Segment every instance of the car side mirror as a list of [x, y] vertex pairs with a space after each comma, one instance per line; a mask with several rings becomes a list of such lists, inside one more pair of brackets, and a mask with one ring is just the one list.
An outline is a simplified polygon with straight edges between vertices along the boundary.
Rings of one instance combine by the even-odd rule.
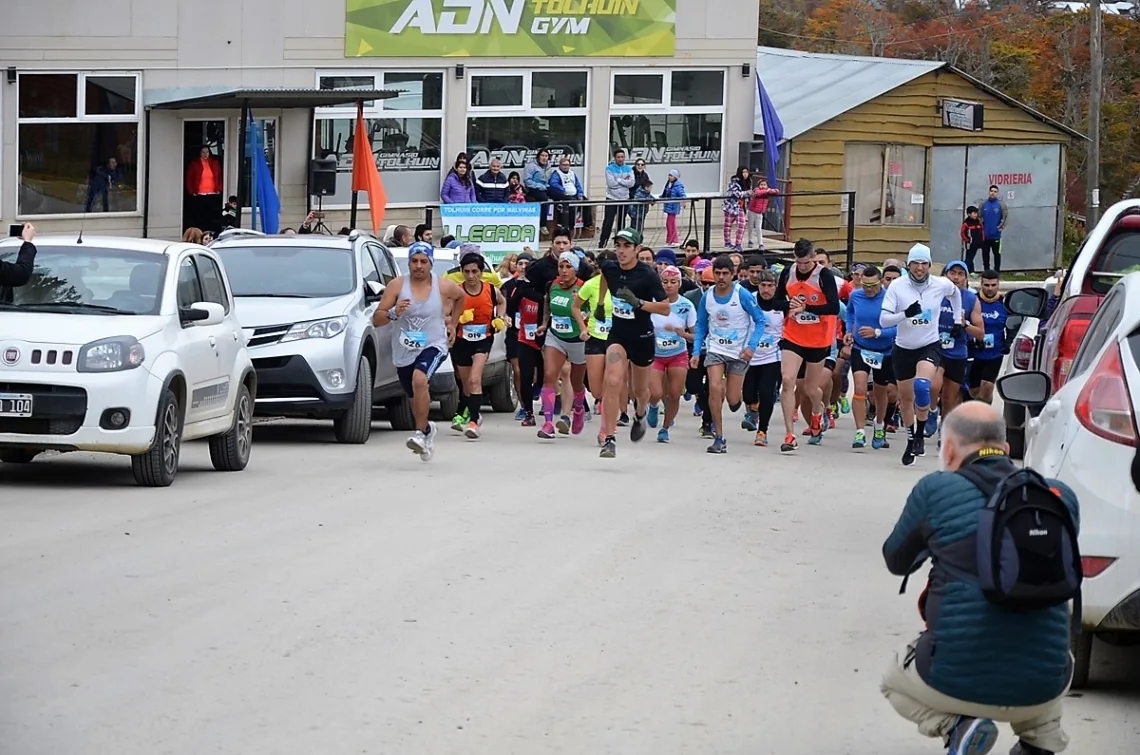
[[179, 311], [181, 323], [200, 327], [217, 325], [222, 323], [225, 317], [225, 311], [222, 305], [211, 302], [197, 302]]
[[1048, 291], [1044, 288], [1031, 287], [1016, 289], [1006, 294], [1004, 301], [1006, 309], [1012, 314], [1028, 317], [1041, 318], [1045, 312], [1049, 297]]
[[997, 391], [1005, 402], [1028, 407], [1042, 405], [1048, 400], [1051, 389], [1051, 379], [1046, 373], [1039, 371], [1020, 371], [1008, 374], [999, 378], [996, 384]]
[[379, 301], [386, 289], [386, 286], [378, 281], [369, 280], [364, 283], [366, 284], [365, 299], [367, 303], [374, 303]]

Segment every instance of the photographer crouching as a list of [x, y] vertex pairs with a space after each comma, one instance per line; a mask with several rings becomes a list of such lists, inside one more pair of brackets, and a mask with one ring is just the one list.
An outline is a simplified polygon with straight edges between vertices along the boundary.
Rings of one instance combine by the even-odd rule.
[[35, 236], [35, 230], [31, 223], [24, 223], [19, 236], [23, 241], [14, 263], [0, 260], [0, 287], [14, 288], [22, 286], [28, 283], [32, 275], [37, 249], [32, 242]]
[[[988, 404], [975, 401], [962, 404], [943, 420], [941, 470], [924, 476], [910, 493], [901, 516], [882, 550], [890, 573], [904, 577], [917, 571], [928, 557], [933, 561], [926, 588], [919, 599], [919, 611], [927, 627], [895, 657], [882, 680], [881, 690], [896, 711], [927, 737], [941, 737], [950, 755], [986, 755], [997, 743], [997, 722], [1008, 722], [1019, 739], [1009, 755], [1047, 755], [1063, 751], [1069, 742], [1061, 726], [1062, 702], [1071, 681], [1070, 627], [1079, 625], [1080, 555], [1077, 547], [1078, 507], [1074, 493], [1062, 483], [1019, 468], [1009, 459], [1003, 417]], [[1077, 600], [1076, 619], [1070, 619], [1069, 599]]]

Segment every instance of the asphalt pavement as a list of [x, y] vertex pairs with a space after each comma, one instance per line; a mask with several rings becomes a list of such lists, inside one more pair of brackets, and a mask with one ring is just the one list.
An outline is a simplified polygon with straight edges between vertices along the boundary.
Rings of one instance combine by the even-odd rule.
[[[752, 447], [744, 430], [731, 430], [727, 456], [707, 456], [687, 404], [670, 445], [620, 440], [617, 460], [599, 460], [593, 433], [543, 442], [504, 415], [489, 415], [483, 440], [471, 442], [442, 430], [434, 461], [423, 464], [381, 420], [367, 446], [337, 446], [328, 424], [272, 422], [257, 428], [251, 465], [244, 473], [214, 473], [203, 443], [186, 446], [180, 476], [169, 490], [136, 489], [126, 459], [75, 454], [0, 469], [0, 752], [6, 755], [79, 753], [287, 755], [311, 753], [653, 755], [668, 753], [908, 755], [943, 751], [895, 715], [878, 690], [891, 651], [918, 633], [917, 585], [902, 597], [879, 552], [913, 483], [939, 463], [933, 452], [908, 470], [899, 465], [899, 450], [852, 452], [850, 417], [817, 448], [803, 446], [794, 457]], [[1133, 752], [1140, 737], [1140, 651], [1097, 646], [1096, 689], [1071, 696], [1064, 720], [1076, 753]], [[1015, 741], [1004, 727], [998, 754]]]

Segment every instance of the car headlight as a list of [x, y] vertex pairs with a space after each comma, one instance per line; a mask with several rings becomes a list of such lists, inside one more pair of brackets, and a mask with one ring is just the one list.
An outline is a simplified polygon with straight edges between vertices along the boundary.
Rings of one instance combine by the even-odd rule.
[[322, 338], [331, 338], [343, 333], [347, 325], [348, 320], [347, 316], [337, 317], [294, 324], [285, 336], [280, 339], [281, 342], [287, 342], [307, 339]]
[[87, 344], [80, 349], [76, 368], [78, 372], [111, 372], [131, 370], [142, 365], [145, 359], [145, 352], [141, 343], [133, 337], [123, 336], [98, 340]]

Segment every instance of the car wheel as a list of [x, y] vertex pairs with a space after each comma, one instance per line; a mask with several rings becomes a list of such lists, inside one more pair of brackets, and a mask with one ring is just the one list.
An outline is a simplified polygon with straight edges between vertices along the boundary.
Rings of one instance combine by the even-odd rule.
[[387, 409], [389, 421], [393, 430], [398, 431], [411, 431], [415, 429], [415, 420], [410, 399], [405, 397], [387, 404], [386, 409]]
[[172, 484], [177, 474], [180, 454], [182, 430], [182, 415], [178, 400], [173, 391], [167, 388], [161, 396], [158, 409], [155, 436], [151, 449], [145, 453], [132, 456], [132, 471], [137, 484], [146, 487], [166, 487]]
[[1093, 646], [1095, 637], [1093, 633], [1087, 630], [1083, 630], [1071, 639], [1071, 649], [1074, 659], [1073, 674], [1071, 689], [1083, 689], [1087, 687], [1089, 682]]
[[27, 464], [34, 460], [40, 452], [38, 449], [13, 448], [0, 449], [0, 462], [11, 464]]
[[241, 385], [235, 405], [235, 418], [233, 426], [228, 432], [210, 437], [208, 442], [211, 461], [215, 470], [225, 472], [240, 471], [246, 468], [251, 454], [253, 427], [253, 401], [247, 386]]
[[457, 387], [449, 393], [439, 398], [440, 410], [441, 414], [444, 420], [450, 422], [453, 417], [459, 412], [460, 395]]
[[351, 444], [363, 444], [369, 441], [371, 430], [372, 394], [372, 373], [371, 366], [367, 359], [361, 357], [358, 369], [353, 402], [350, 408], [342, 415], [334, 420], [334, 433], [338, 443]]
[[509, 370], [504, 377], [492, 386], [487, 394], [493, 411], [503, 413], [510, 413], [516, 410], [516, 398], [512, 376]]

